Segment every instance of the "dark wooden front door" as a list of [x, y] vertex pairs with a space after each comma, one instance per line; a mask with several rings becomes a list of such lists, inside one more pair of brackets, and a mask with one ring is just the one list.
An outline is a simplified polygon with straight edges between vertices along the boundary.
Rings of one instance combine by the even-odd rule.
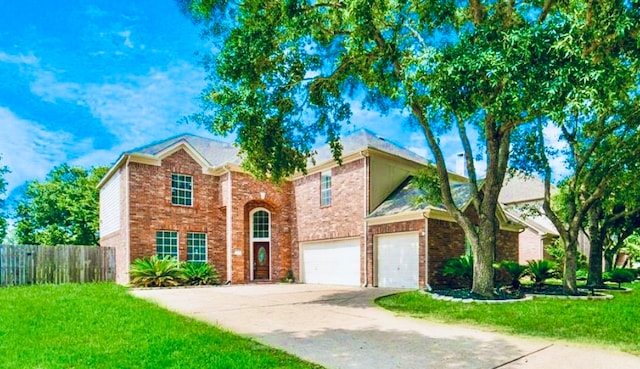
[[270, 275], [270, 242], [253, 242], [253, 254], [254, 276], [254, 280], [268, 280]]

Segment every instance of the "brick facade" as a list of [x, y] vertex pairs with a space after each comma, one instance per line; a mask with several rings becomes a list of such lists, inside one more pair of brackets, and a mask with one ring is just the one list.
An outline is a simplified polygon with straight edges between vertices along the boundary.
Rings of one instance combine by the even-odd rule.
[[[216, 267], [222, 279], [226, 280], [225, 214], [219, 205], [219, 177], [203, 174], [201, 166], [188, 154], [183, 149], [162, 160], [162, 166], [129, 163], [129, 189], [130, 261], [156, 253], [156, 232], [161, 230], [178, 232], [178, 258], [186, 261], [187, 253], [186, 237], [188, 232], [206, 233], [207, 242], [207, 257], [210, 263]], [[173, 173], [193, 176], [193, 206], [172, 206], [171, 177]]]
[[[275, 282], [285, 277], [290, 269], [297, 281], [300, 277], [300, 265], [299, 254], [302, 243], [335, 239], [360, 238], [361, 282], [371, 286], [376, 282], [374, 240], [377, 235], [405, 232], [417, 232], [419, 236], [419, 285], [437, 284], [442, 281], [440, 273], [445, 259], [465, 254], [464, 234], [457, 223], [434, 219], [420, 219], [365, 227], [371, 183], [369, 179], [369, 158], [363, 157], [330, 169], [332, 178], [332, 200], [330, 205], [321, 207], [320, 198], [321, 173], [317, 172], [277, 185], [256, 180], [249, 175], [236, 170], [203, 174], [203, 166], [182, 148], [162, 159], [159, 165], [128, 162], [120, 170], [122, 174], [122, 230], [101, 239], [103, 246], [121, 245], [127, 263], [141, 257], [156, 254], [156, 231], [174, 231], [178, 233], [178, 254], [180, 261], [187, 258], [187, 232], [205, 233], [207, 237], [207, 257], [209, 262], [216, 267], [222, 280], [234, 283], [247, 283], [253, 280], [253, 256], [251, 220], [254, 211], [264, 208], [270, 215], [271, 232], [269, 238], [270, 262], [269, 280]], [[178, 206], [171, 203], [171, 174], [181, 174], [193, 177], [193, 206]], [[518, 260], [518, 233], [501, 231], [498, 242], [498, 259]]]

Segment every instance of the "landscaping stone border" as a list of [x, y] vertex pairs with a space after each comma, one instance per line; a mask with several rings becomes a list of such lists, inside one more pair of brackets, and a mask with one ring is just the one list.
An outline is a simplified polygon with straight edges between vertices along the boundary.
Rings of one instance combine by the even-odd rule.
[[495, 299], [493, 300], [489, 299], [485, 300], [486, 299], [459, 298], [455, 298], [451, 296], [441, 295], [436, 293], [425, 291], [421, 289], [420, 292], [428, 295], [432, 298], [436, 300], [448, 301], [455, 302], [466, 303], [489, 304], [515, 303], [519, 302], [528, 301], [534, 299], [528, 295], [524, 297], [519, 299]]
[[466, 303], [489, 304], [514, 303], [519, 302], [530, 301], [536, 298], [552, 298], [559, 299], [582, 300], [610, 300], [614, 298], [613, 295], [601, 293], [594, 295], [577, 296], [559, 295], [533, 294], [526, 294], [525, 297], [518, 299], [500, 299], [490, 300], [466, 298], [456, 298], [451, 296], [441, 295], [436, 293], [420, 290], [421, 293], [427, 295], [436, 300]]

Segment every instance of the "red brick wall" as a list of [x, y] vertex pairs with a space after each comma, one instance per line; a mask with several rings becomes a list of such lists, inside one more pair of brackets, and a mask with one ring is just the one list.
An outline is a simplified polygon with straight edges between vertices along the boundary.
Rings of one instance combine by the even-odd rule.
[[[232, 255], [233, 272], [232, 283], [244, 283], [250, 280], [252, 263], [251, 264], [250, 215], [251, 211], [257, 208], [263, 208], [269, 211], [271, 216], [271, 281], [277, 281], [285, 277], [288, 270], [294, 270], [292, 263], [292, 243], [295, 238], [295, 218], [292, 202], [292, 183], [285, 183], [279, 186], [266, 182], [257, 181], [249, 175], [237, 172], [232, 172], [233, 236], [233, 250], [242, 250], [242, 255]], [[261, 193], [265, 193], [264, 199], [261, 198]]]
[[420, 288], [425, 286], [425, 260], [426, 256], [425, 249], [425, 223], [424, 218], [420, 220], [417, 220], [398, 222], [379, 225], [373, 225], [368, 227], [367, 249], [367, 277], [369, 285], [374, 285], [377, 279], [376, 276], [377, 271], [374, 268], [374, 237], [378, 235], [384, 234], [406, 232], [410, 232], [414, 231], [419, 232], [419, 273], [418, 280]]
[[[441, 273], [447, 259], [460, 256], [465, 254], [465, 236], [463, 230], [457, 223], [434, 219], [429, 219], [427, 232], [428, 236], [428, 280], [430, 284], [436, 285], [446, 283]], [[518, 261], [518, 232], [500, 230], [498, 234], [496, 260], [507, 260]]]
[[295, 209], [298, 217], [297, 222], [298, 242], [363, 236], [364, 218], [364, 192], [365, 188], [364, 167], [364, 159], [360, 159], [332, 169], [332, 201], [330, 206], [320, 207], [320, 173], [315, 173], [294, 181], [295, 201]]
[[[132, 261], [143, 256], [149, 256], [156, 253], [156, 230], [178, 231], [179, 241], [179, 258], [185, 261], [187, 256], [186, 243], [187, 232], [207, 233], [207, 250], [209, 262], [216, 267], [223, 281], [227, 279], [226, 270], [225, 212], [220, 208], [219, 177], [203, 174], [201, 166], [182, 149], [163, 160], [161, 166], [157, 166], [134, 163], [129, 163], [130, 249], [130, 257]], [[171, 204], [171, 173], [185, 174], [193, 176], [193, 206], [176, 206]]]
[[[294, 200], [295, 206], [292, 213], [296, 216], [295, 237], [292, 241], [292, 267], [297, 279], [299, 275], [299, 250], [301, 242], [354, 237], [360, 237], [360, 254], [365, 256], [364, 245], [364, 213], [365, 205], [364, 192], [366, 188], [364, 169], [365, 165], [365, 158], [331, 168], [332, 178], [332, 200], [330, 206], [320, 207], [320, 183], [321, 173], [315, 173], [293, 181]], [[364, 269], [365, 260], [361, 260], [361, 283], [364, 283], [365, 274]]]

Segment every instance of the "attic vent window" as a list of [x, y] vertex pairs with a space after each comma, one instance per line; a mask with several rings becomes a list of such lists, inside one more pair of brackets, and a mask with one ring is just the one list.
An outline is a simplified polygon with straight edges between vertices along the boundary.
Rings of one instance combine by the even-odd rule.
[[193, 200], [193, 192], [192, 190], [193, 180], [192, 176], [185, 175], [181, 174], [172, 174], [171, 186], [172, 194], [172, 205], [192, 206]]

